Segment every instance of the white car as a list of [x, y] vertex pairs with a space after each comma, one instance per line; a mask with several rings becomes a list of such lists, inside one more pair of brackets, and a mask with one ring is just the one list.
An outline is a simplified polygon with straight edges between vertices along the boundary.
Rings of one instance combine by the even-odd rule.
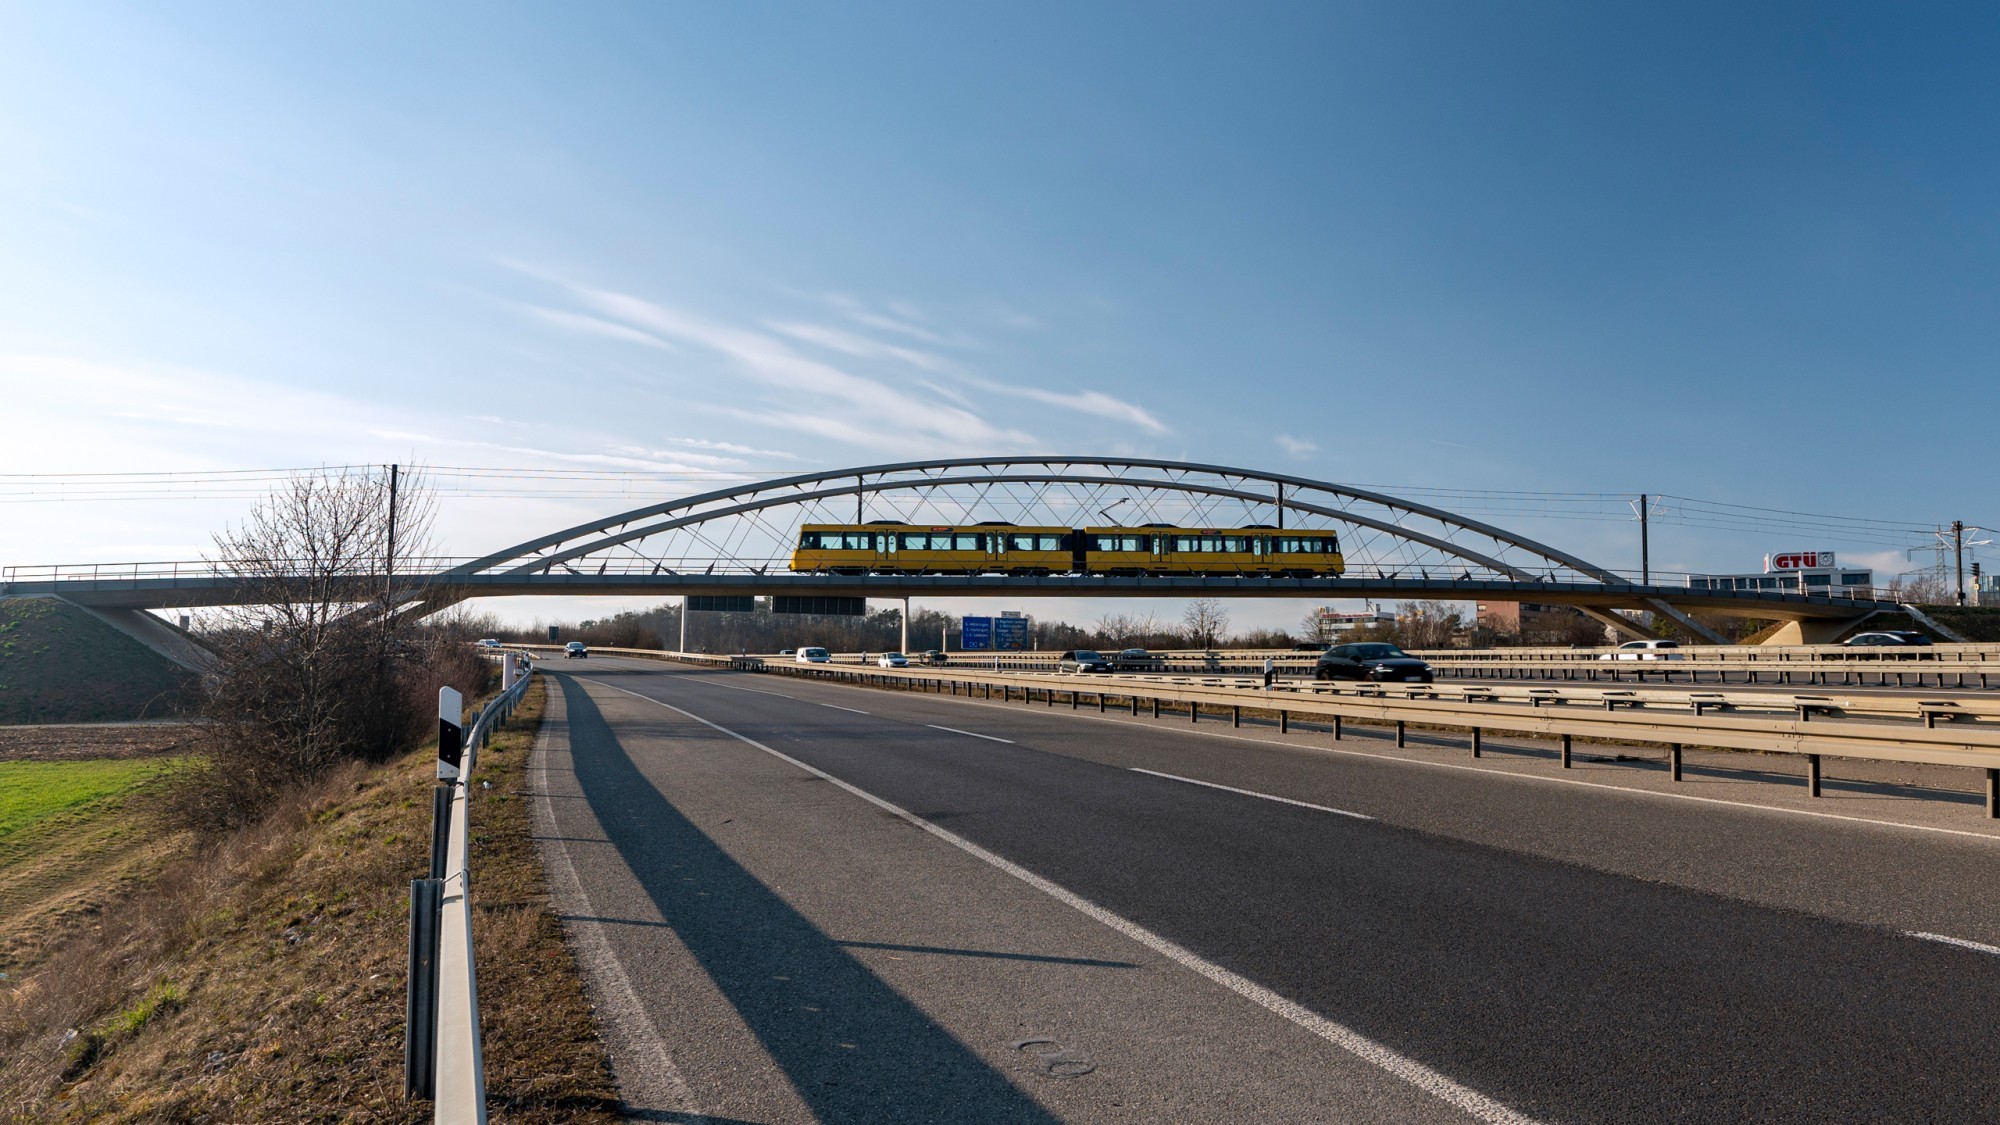
[[802, 663], [830, 663], [830, 655], [826, 649], [821, 647], [802, 647], [795, 653], [795, 661]]
[[1626, 660], [1684, 660], [1685, 655], [1671, 650], [1680, 648], [1678, 641], [1668, 639], [1631, 641], [1623, 644], [1612, 652], [1602, 654], [1597, 658], [1601, 661]]
[[881, 655], [877, 661], [878, 666], [886, 669], [895, 668], [908, 668], [908, 658], [901, 652], [889, 652]]

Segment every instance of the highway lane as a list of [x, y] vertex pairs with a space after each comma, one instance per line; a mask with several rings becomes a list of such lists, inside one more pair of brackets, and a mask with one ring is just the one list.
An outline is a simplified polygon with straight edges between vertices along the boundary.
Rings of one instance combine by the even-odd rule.
[[[1042, 710], [594, 659], [588, 678], [563, 692], [599, 706], [628, 691], [657, 699], [771, 747], [893, 803], [1464, 1085], [1534, 1116], [1558, 1120], [1977, 1119], [1997, 1082], [1983, 1073], [1979, 1044], [1992, 1030], [2000, 957], [1902, 936], [1909, 928], [2000, 944], [1981, 905], [1993, 901], [1992, 842], [1452, 770], [1146, 723], [1113, 723]], [[1134, 766], [1377, 818], [1371, 821], [1134, 771]], [[756, 754], [706, 727], [699, 756]], [[1117, 1116], [1086, 1100], [1062, 1115], [1085, 1120]], [[1323, 1091], [1283, 1105], [1325, 1107]], [[1382, 1101], [1384, 1120], [1418, 1111]], [[626, 717], [611, 738], [651, 721]], [[621, 856], [638, 846], [607, 830]]]

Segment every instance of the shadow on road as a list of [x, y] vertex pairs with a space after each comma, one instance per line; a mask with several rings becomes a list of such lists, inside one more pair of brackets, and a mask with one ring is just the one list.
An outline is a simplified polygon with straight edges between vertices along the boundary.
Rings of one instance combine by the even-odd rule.
[[[664, 918], [822, 1122], [873, 1123], [959, 1121], [1054, 1123], [1057, 1119], [889, 986], [742, 867], [666, 800], [631, 760], [594, 702], [573, 678], [557, 677], [564, 692], [575, 773], [592, 810]], [[661, 1012], [655, 1018], [670, 1028], [675, 1013]], [[672, 1114], [640, 1119], [683, 1120]]]

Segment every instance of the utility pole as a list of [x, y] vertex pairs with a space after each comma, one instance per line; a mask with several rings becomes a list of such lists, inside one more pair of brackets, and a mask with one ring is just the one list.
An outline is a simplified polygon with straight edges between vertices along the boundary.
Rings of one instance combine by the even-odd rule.
[[1639, 515], [1641, 526], [1642, 569], [1642, 585], [1650, 585], [1649, 538], [1649, 521], [1648, 517], [1649, 499], [1648, 494], [1641, 494], [1639, 506]]
[[389, 601], [392, 591], [393, 574], [395, 559], [395, 541], [397, 518], [399, 466], [392, 463], [389, 486], [389, 503], [385, 565], [385, 602]]
[[1963, 550], [1964, 546], [1964, 523], [1960, 520], [1954, 520], [1952, 526], [1955, 560], [1956, 594], [1956, 604], [1962, 608], [1966, 603]]

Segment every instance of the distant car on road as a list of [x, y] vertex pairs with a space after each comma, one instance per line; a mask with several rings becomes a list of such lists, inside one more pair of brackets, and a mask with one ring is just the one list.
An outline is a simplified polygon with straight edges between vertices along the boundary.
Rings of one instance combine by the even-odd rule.
[[566, 644], [564, 652], [565, 658], [587, 658], [589, 654], [586, 644], [580, 641], [571, 641]]
[[795, 649], [791, 648], [786, 648], [779, 650], [778, 655], [781, 656], [795, 656]]
[[821, 647], [802, 647], [795, 652], [795, 661], [802, 663], [830, 663], [830, 655], [826, 649]]
[[475, 642], [476, 647], [487, 649], [498, 649], [502, 647], [501, 641], [493, 638], [483, 638]]
[[1860, 648], [1873, 647], [1929, 646], [1933, 644], [1932, 639], [1924, 634], [1912, 631], [1896, 630], [1885, 630], [1861, 633], [1848, 638], [1842, 642], [1843, 646]]
[[1315, 679], [1320, 681], [1341, 680], [1363, 680], [1379, 682], [1434, 682], [1435, 674], [1431, 666], [1419, 658], [1411, 656], [1392, 643], [1368, 642], [1332, 646], [1319, 656], [1315, 670]]
[[1113, 671], [1112, 662], [1094, 650], [1070, 650], [1061, 654], [1058, 661], [1058, 672], [1075, 673], [1109, 673]]
[[1125, 672], [1145, 671], [1156, 670], [1160, 661], [1146, 649], [1136, 647], [1122, 650], [1112, 659], [1115, 670]]
[[885, 652], [877, 660], [877, 665], [885, 669], [892, 668], [907, 668], [909, 663], [907, 657], [902, 652]]
[[1684, 654], [1671, 651], [1680, 648], [1678, 641], [1667, 639], [1641, 640], [1624, 643], [1612, 652], [1602, 654], [1597, 658], [1601, 661], [1624, 660], [1684, 660]]
[[924, 651], [921, 658], [923, 664], [934, 666], [942, 666], [948, 663], [948, 655], [940, 650], [933, 649]]

